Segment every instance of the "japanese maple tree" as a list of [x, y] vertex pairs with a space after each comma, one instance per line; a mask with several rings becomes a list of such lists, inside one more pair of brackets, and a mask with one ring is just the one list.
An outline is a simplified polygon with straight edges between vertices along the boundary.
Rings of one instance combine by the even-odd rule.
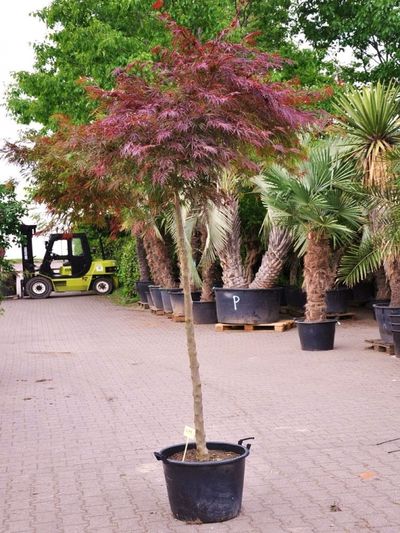
[[[188, 262], [184, 241], [184, 232], [180, 207], [182, 201], [205, 199], [215, 194], [218, 176], [222, 169], [233, 168], [243, 173], [259, 171], [256, 162], [268, 157], [297, 151], [296, 130], [316, 120], [306, 106], [315, 100], [314, 95], [272, 80], [272, 74], [286, 62], [280, 57], [259, 51], [254, 45], [255, 35], [250, 35], [241, 43], [230, 43], [227, 38], [231, 29], [224, 30], [216, 39], [202, 43], [187, 29], [178, 25], [166, 15], [160, 15], [172, 35], [172, 47], [153, 49], [155, 61], [151, 64], [136, 62], [115, 72], [115, 88], [109, 91], [88, 84], [87, 91], [101, 103], [98, 118], [88, 125], [72, 128], [67, 150], [72, 153], [87, 153], [85, 172], [92, 176], [85, 190], [98, 183], [94, 196], [101, 190], [124, 191], [140, 186], [161, 187], [174, 206], [177, 226], [181, 275], [185, 298], [186, 333], [192, 380], [197, 453], [200, 461], [208, 458], [204, 425], [201, 383], [193, 323]], [[123, 204], [130, 195], [124, 195]]]

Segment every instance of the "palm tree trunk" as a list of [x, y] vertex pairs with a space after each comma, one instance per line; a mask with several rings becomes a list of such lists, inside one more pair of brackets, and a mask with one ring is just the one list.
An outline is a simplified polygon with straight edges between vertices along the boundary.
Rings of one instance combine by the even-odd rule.
[[146, 251], [146, 255], [152, 278], [155, 284], [160, 285], [166, 288], [174, 288], [176, 285], [172, 272], [172, 264], [165, 244], [157, 235], [153, 228], [148, 228], [143, 237], [143, 243]]
[[275, 226], [270, 230], [268, 250], [263, 256], [261, 265], [253, 281], [249, 287], [252, 288], [270, 288], [274, 287], [281, 272], [292, 242], [292, 238], [290, 232], [286, 229]]
[[241, 256], [241, 240], [240, 229], [239, 206], [237, 198], [231, 195], [225, 195], [223, 200], [224, 206], [227, 211], [232, 224], [231, 231], [224, 247], [219, 256], [222, 269], [222, 276], [224, 288], [238, 288], [247, 287]]
[[216, 267], [215, 263], [211, 263], [206, 265], [202, 267], [202, 284], [201, 301], [210, 302], [214, 300], [213, 293], [213, 289], [215, 277], [215, 273]]
[[148, 262], [147, 264], [146, 254], [142, 237], [136, 235], [136, 249], [138, 261], [140, 276], [140, 281], [150, 281], [150, 272]]
[[377, 292], [375, 297], [379, 300], [390, 300], [390, 288], [385, 271], [383, 266], [375, 272], [375, 280]]
[[389, 259], [384, 262], [385, 273], [389, 283], [391, 295], [390, 304], [391, 307], [400, 307], [400, 258], [396, 257]]
[[331, 276], [330, 253], [331, 253], [329, 240], [316, 234], [311, 232], [307, 238], [307, 250], [304, 259], [304, 285], [307, 295], [307, 301], [305, 311], [305, 322], [326, 320], [326, 314], [325, 294], [329, 287]]
[[190, 282], [190, 272], [188, 258], [185, 243], [183, 221], [179, 198], [177, 192], [174, 199], [175, 215], [177, 228], [178, 244], [178, 251], [180, 260], [181, 278], [183, 283], [185, 322], [185, 327], [188, 353], [190, 364], [192, 387], [192, 391], [194, 406], [194, 422], [196, 433], [196, 446], [198, 459], [203, 461], [208, 459], [209, 455], [206, 444], [206, 439], [204, 423], [203, 410], [202, 390], [196, 344], [193, 320], [192, 305]]

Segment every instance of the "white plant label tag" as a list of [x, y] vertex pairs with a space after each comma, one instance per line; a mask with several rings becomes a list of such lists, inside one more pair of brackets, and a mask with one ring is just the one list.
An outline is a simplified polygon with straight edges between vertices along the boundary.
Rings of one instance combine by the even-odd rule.
[[233, 295], [234, 310], [237, 311], [237, 305], [240, 301], [240, 297], [236, 295]]
[[188, 439], [190, 439], [194, 440], [195, 438], [195, 429], [189, 426], [185, 426], [183, 435]]

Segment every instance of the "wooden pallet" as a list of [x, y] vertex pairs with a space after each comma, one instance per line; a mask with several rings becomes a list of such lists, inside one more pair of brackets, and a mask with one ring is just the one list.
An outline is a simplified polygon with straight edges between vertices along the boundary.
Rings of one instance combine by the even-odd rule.
[[282, 320], [273, 323], [263, 324], [231, 324], [219, 323], [215, 324], [215, 331], [220, 332], [220, 331], [233, 330], [253, 331], [256, 330], [272, 330], [280, 332], [283, 332], [294, 327], [295, 323], [294, 320]]
[[351, 312], [348, 312], [344, 313], [328, 313], [327, 316], [328, 319], [336, 319], [340, 320], [351, 319], [355, 318], [356, 314]]
[[150, 310], [151, 308], [151, 313], [156, 315], [159, 316], [163, 316], [165, 314], [163, 310], [161, 310], [151, 307]]
[[150, 304], [139, 301], [138, 303], [138, 307], [141, 309], [149, 309], [149, 305]]
[[370, 346], [367, 346], [366, 349], [372, 349], [376, 351], [383, 352], [384, 352], [390, 355], [394, 355], [394, 345], [391, 343], [386, 343], [380, 339], [374, 339], [368, 340], [368, 338], [365, 342], [370, 344]]
[[172, 320], [173, 322], [177, 322], [180, 323], [185, 322], [185, 317], [181, 315], [176, 315], [172, 314]]

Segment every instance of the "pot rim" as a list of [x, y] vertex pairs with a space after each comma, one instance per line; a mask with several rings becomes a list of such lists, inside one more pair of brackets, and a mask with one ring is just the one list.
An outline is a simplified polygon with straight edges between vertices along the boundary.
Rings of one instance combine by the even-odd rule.
[[338, 319], [334, 318], [328, 318], [324, 320], [316, 321], [308, 321], [306, 322], [304, 318], [296, 318], [294, 323], [309, 324], [311, 325], [316, 324], [330, 323], [334, 322], [337, 323], [338, 321]]
[[213, 287], [213, 291], [236, 291], [234, 292], [241, 291], [261, 292], [274, 291], [281, 291], [282, 287], [267, 288], [261, 289], [263, 288], [231, 288], [217, 287]]
[[373, 307], [376, 308], [382, 308], [396, 310], [400, 310], [400, 306], [390, 306], [389, 304], [385, 305], [379, 304], [373, 304]]
[[[192, 462], [186, 461], [184, 462], [170, 459], [168, 455], [166, 457], [164, 453], [172, 448], [179, 448], [173, 451], [171, 455], [185, 449], [186, 443], [180, 443], [163, 448], [159, 453], [155, 452], [155, 457], [165, 463], [182, 467], [193, 467], [197, 468], [215, 466], [213, 467], [225, 466], [223, 465], [234, 463], [246, 458], [250, 452], [250, 445], [243, 446], [243, 444], [233, 443], [214, 441], [206, 442], [208, 448], [212, 450], [225, 449], [221, 446], [225, 445], [231, 447], [239, 448], [244, 451], [240, 455], [219, 461], [206, 461]], [[188, 450], [192, 449], [196, 446], [195, 441], [188, 444]], [[211, 446], [218, 445], [215, 449]]]

